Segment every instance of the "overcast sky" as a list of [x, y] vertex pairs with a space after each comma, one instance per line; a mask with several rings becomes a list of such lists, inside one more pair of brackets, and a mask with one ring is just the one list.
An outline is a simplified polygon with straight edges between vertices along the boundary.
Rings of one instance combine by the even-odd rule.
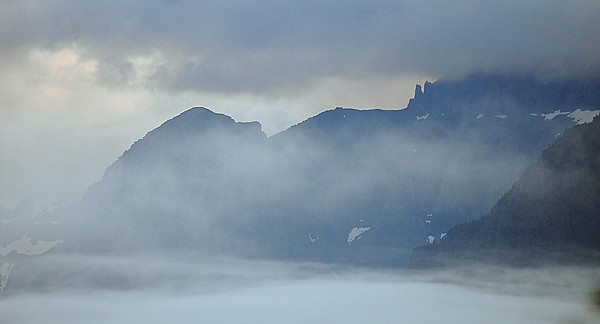
[[10, 208], [25, 197], [44, 204], [61, 199], [78, 199], [90, 184], [100, 179], [103, 172], [131, 143], [167, 119], [192, 106], [203, 106], [230, 115], [239, 121], [258, 120], [270, 136], [323, 110], [339, 107], [402, 109], [413, 93], [415, 84], [441, 77], [456, 78], [475, 71], [534, 73], [544, 78], [600, 75], [600, 4], [597, 0], [581, 1], [351, 1], [115, 1], [32, 1], [0, 0], [0, 204]]

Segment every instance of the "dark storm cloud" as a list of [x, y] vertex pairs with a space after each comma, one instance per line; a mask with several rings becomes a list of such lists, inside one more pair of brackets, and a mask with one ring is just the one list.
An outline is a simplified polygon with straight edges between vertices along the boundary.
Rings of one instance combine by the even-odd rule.
[[[98, 80], [109, 86], [140, 85], [157, 89], [223, 92], [251, 92], [262, 93], [299, 87], [318, 79], [330, 77], [357, 78], [409, 74], [458, 76], [475, 71], [534, 72], [544, 77], [563, 77], [573, 75], [596, 75], [600, 72], [597, 55], [600, 50], [600, 35], [597, 31], [600, 19], [600, 2], [570, 1], [517, 1], [495, 2], [453, 1], [336, 1], [310, 2], [268, 1], [160, 1], [96, 2], [90, 1], [4, 2], [0, 11], [0, 47], [4, 56], [33, 48], [57, 49], [75, 44], [83, 56], [99, 60]], [[148, 64], [151, 68], [142, 76], [134, 67], [136, 57], [155, 57]]]

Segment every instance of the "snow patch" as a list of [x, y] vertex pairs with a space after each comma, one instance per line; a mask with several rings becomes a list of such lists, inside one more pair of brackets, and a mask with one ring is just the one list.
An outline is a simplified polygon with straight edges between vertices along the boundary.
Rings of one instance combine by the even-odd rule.
[[371, 229], [371, 227], [354, 227], [350, 232], [348, 235], [347, 242], [349, 244], [355, 240], [359, 240], [362, 234]]
[[5, 256], [14, 251], [19, 254], [30, 256], [35, 255], [40, 255], [45, 253], [58, 244], [63, 242], [62, 240], [48, 241], [39, 240], [34, 244], [31, 239], [26, 232], [20, 239], [16, 240], [5, 246], [0, 246], [0, 255]]
[[554, 112], [546, 114], [541, 114], [544, 118], [544, 120], [549, 121], [560, 115], [564, 115], [570, 118], [578, 125], [585, 124], [591, 122], [595, 117], [600, 115], [600, 110], [584, 110], [578, 109], [572, 112], [565, 111], [567, 112], [562, 112], [561, 110], [557, 110]]
[[429, 244], [433, 244], [435, 239], [435, 237], [431, 235], [429, 235], [426, 239], [426, 240]]
[[315, 243], [319, 238], [318, 236], [312, 237], [311, 233], [308, 233], [309, 239], [311, 243]]
[[480, 113], [482, 114], [478, 114], [476, 117], [476, 120], [482, 119], [484, 116], [484, 114]]
[[581, 109], [578, 109], [568, 114], [567, 117], [571, 118], [578, 125], [579, 125], [592, 122], [592, 121], [596, 116], [600, 115], [600, 110], [591, 111], [589, 110], [582, 111]]
[[444, 238], [447, 234], [448, 233], [441, 233], [440, 236], [440, 240]]
[[428, 223], [431, 223], [431, 220], [427, 220], [424, 222]]
[[507, 115], [505, 114], [501, 114], [493, 116], [496, 118], [503, 119], [507, 118]]
[[427, 113], [421, 116], [417, 116], [417, 118], [416, 116], [417, 120], [425, 120], [429, 115], [429, 113]]
[[562, 112], [559, 110], [554, 111], [556, 112], [545, 114], [541, 114], [541, 116], [543, 116], [545, 121], [549, 121], [554, 119], [556, 117], [560, 115], [567, 115], [571, 113], [569, 112]]
[[4, 262], [2, 266], [1, 268], [0, 266], [0, 292], [2, 292], [5, 288], [7, 284], [9, 275], [13, 267], [14, 267], [14, 263]]

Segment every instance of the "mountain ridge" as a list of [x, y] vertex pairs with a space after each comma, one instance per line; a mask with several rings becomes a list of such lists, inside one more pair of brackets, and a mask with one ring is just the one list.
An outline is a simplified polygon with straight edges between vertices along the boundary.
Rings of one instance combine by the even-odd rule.
[[[415, 86], [415, 98], [402, 110], [357, 110], [338, 107], [321, 113], [270, 137], [261, 132], [259, 123], [237, 123], [231, 117], [214, 113], [205, 108], [193, 108], [169, 120], [132, 145], [105, 173], [103, 179], [88, 190], [81, 207], [84, 221], [96, 224], [97, 231], [91, 234], [86, 248], [96, 245], [108, 249], [120, 249], [150, 247], [183, 247], [192, 249], [223, 251], [255, 257], [405, 266], [412, 250], [431, 236], [438, 237], [453, 225], [476, 217], [488, 209], [519, 175], [519, 170], [538, 157], [542, 149], [574, 121], [561, 113], [549, 120], [539, 115], [532, 115], [530, 107], [509, 105], [501, 111], [493, 110], [509, 101], [481, 95], [485, 100], [471, 103], [464, 109], [464, 100], [442, 91], [447, 85], [427, 82], [423, 87]], [[347, 242], [352, 233], [361, 232], [351, 243]], [[486, 92], [473, 85], [462, 85], [466, 88]]]

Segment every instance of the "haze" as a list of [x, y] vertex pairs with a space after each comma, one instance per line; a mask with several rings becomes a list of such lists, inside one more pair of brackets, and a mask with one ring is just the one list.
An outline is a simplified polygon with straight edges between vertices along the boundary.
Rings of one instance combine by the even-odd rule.
[[499, 268], [466, 268], [461, 271], [409, 274], [396, 270], [377, 271], [311, 263], [294, 263], [262, 262], [228, 259], [200, 258], [185, 254], [94, 257], [56, 254], [26, 260], [28, 270], [11, 278], [23, 293], [5, 295], [0, 302], [2, 320], [8, 323], [104, 323], [108, 322], [131, 323], [336, 323], [340, 322], [405, 323], [432, 322], [459, 323], [594, 323], [598, 320], [589, 299], [591, 288], [598, 280], [595, 268], [554, 268], [542, 270], [511, 270]]

